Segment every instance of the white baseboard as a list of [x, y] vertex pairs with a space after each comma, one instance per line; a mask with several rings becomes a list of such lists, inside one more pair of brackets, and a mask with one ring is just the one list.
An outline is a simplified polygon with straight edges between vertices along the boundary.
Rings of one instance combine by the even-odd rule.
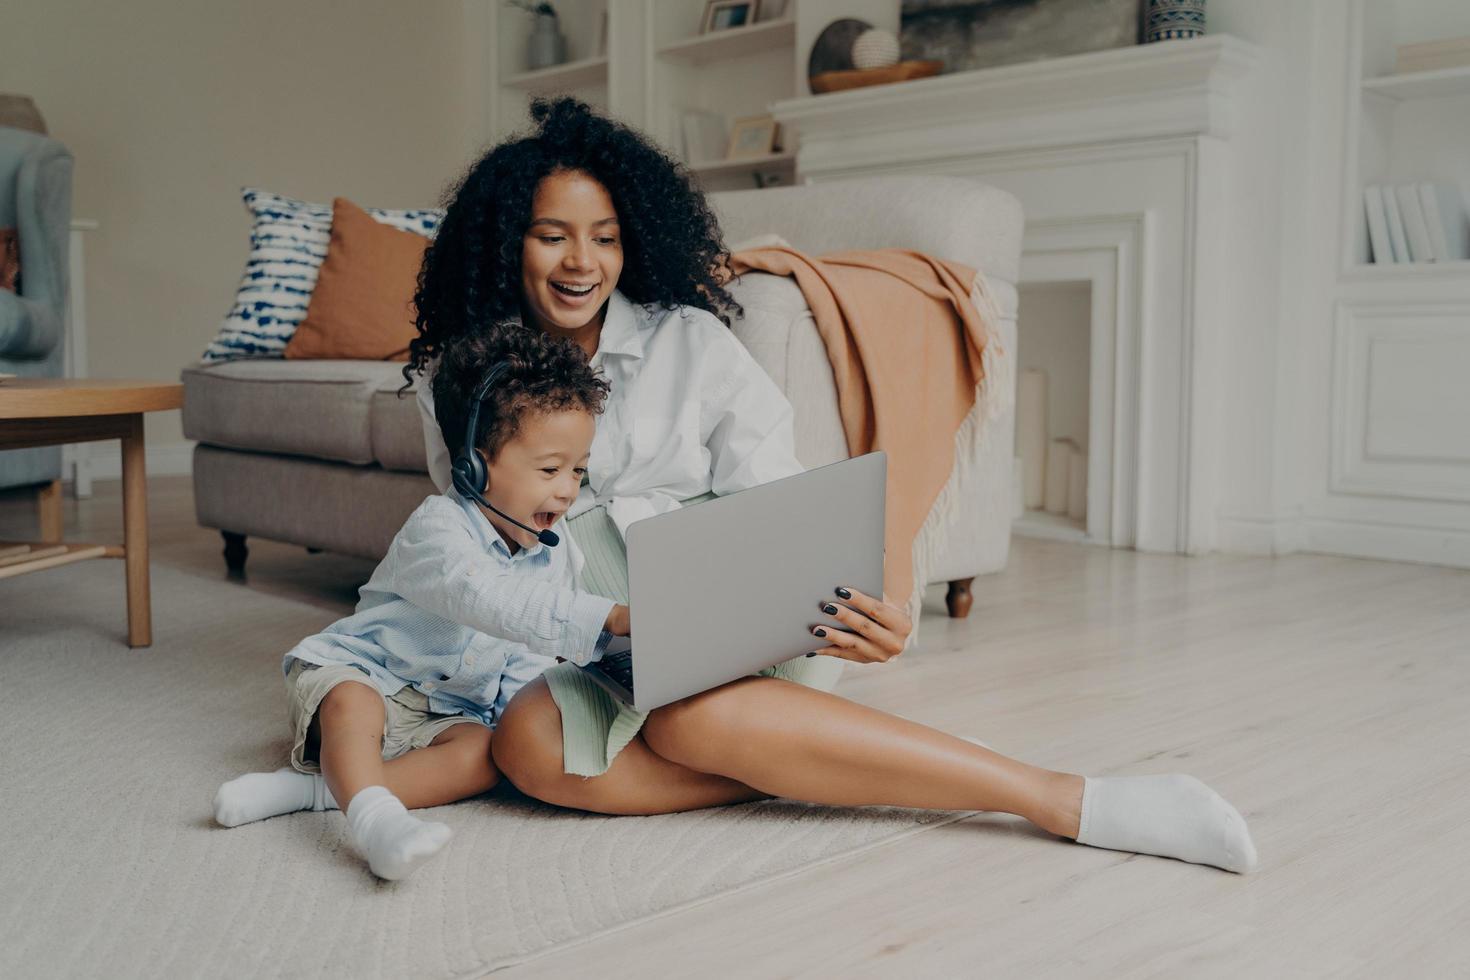
[[1294, 553], [1305, 548], [1305, 533], [1299, 516], [1276, 517], [1259, 517], [1239, 515], [1220, 516], [1217, 523], [1217, 549], [1223, 553], [1264, 556], [1274, 556]]
[[1219, 550], [1226, 553], [1275, 556], [1302, 551], [1356, 557], [1470, 568], [1470, 531], [1417, 527], [1299, 515], [1280, 518], [1262, 518], [1233, 515], [1219, 519]]
[[1302, 520], [1306, 537], [1302, 550], [1349, 556], [1439, 565], [1460, 568], [1470, 568], [1470, 531], [1438, 529], [1310, 517]]
[[[150, 476], [168, 476], [191, 475], [194, 441], [182, 440], [174, 443], [156, 444], [147, 444], [145, 450], [145, 465]], [[74, 459], [83, 464], [92, 480], [121, 480], [121, 462], [120, 443], [116, 441], [79, 444], [69, 447], [75, 451]]]

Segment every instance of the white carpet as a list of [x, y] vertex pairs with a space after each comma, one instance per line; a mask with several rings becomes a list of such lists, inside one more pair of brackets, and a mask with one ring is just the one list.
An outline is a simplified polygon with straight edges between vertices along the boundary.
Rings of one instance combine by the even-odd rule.
[[604, 818], [556, 810], [507, 793], [425, 811], [455, 829], [449, 848], [404, 883], [380, 883], [347, 848], [341, 814], [298, 813], [230, 830], [214, 826], [209, 805], [218, 783], [239, 773], [284, 765], [289, 751], [279, 659], [283, 651], [333, 618], [319, 609], [259, 594], [243, 585], [153, 568], [155, 644], [137, 652], [125, 647], [122, 563], [95, 561], [0, 582], [0, 976], [239, 976], [470, 977], [642, 920], [957, 819], [959, 815], [886, 809], [846, 810], [773, 802], [669, 816]]

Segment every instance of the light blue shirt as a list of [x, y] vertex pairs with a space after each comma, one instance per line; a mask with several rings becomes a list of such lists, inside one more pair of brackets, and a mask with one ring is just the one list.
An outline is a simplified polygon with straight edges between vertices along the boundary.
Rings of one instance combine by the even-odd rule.
[[386, 697], [410, 685], [425, 695], [433, 712], [470, 715], [493, 727], [501, 711], [520, 688], [554, 664], [556, 656], [583, 665], [596, 660], [608, 638], [601, 630], [615, 602], [576, 588], [583, 561], [562, 520], [554, 527], [562, 542], [552, 549], [540, 543], [513, 554], [477, 506], [452, 490], [426, 499], [407, 520], [361, 593], [356, 612], [301, 642], [284, 656], [283, 672], [297, 659], [324, 666], [343, 664], [361, 668]]

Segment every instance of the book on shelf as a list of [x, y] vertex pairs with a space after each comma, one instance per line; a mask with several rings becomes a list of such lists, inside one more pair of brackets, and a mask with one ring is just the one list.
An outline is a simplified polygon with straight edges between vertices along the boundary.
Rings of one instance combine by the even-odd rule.
[[1456, 261], [1470, 258], [1470, 230], [1460, 196], [1456, 188], [1447, 185], [1421, 181], [1417, 187], [1437, 261]]
[[1401, 45], [1397, 48], [1395, 72], [1399, 74], [1433, 71], [1470, 66], [1470, 36], [1435, 41]]
[[1371, 184], [1364, 186], [1363, 195], [1372, 262], [1376, 264], [1448, 262], [1470, 259], [1470, 227], [1458, 187], [1430, 182], [1420, 182], [1397, 185]]
[[1397, 198], [1404, 225], [1409, 248], [1410, 261], [1418, 263], [1435, 261], [1436, 257], [1432, 247], [1417, 187], [1413, 184], [1402, 184], [1394, 187], [1393, 191]]
[[1378, 264], [1391, 264], [1396, 261], [1393, 251], [1388, 228], [1387, 215], [1381, 185], [1371, 184], [1364, 187], [1364, 202], [1371, 249], [1371, 262]]
[[1390, 186], [1382, 189], [1393, 254], [1396, 262], [1407, 263], [1411, 261], [1405, 228], [1396, 195]]

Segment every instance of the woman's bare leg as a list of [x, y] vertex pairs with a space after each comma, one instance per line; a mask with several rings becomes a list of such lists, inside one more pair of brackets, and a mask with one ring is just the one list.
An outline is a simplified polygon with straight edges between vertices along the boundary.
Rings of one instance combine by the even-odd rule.
[[1084, 778], [1028, 765], [920, 724], [830, 694], [775, 678], [750, 677], [652, 712], [642, 731], [649, 747], [658, 755], [691, 769], [724, 775], [772, 795], [831, 805], [889, 805], [930, 809], [999, 811], [1018, 815], [1059, 836], [1075, 838], [1079, 829]]
[[766, 796], [737, 781], [681, 766], [651, 752], [641, 736], [635, 738], [618, 754], [606, 774], [591, 779], [563, 772], [561, 716], [544, 678], [538, 678], [516, 694], [500, 719], [490, 746], [496, 766], [523, 793], [559, 806], [611, 814], [648, 814], [674, 812], [755, 800]]
[[562, 772], [560, 715], [542, 678], [522, 690], [506, 709], [491, 745], [497, 767], [525, 793], [557, 805], [608, 813], [659, 813], [746, 801], [772, 795], [836, 805], [884, 804], [927, 808], [993, 810], [1018, 814], [1057, 834], [1076, 836], [1083, 779], [1029, 766], [935, 730], [802, 686], [770, 678], [749, 678], [653, 712], [639, 737], [620, 753], [605, 775], [587, 779]]

